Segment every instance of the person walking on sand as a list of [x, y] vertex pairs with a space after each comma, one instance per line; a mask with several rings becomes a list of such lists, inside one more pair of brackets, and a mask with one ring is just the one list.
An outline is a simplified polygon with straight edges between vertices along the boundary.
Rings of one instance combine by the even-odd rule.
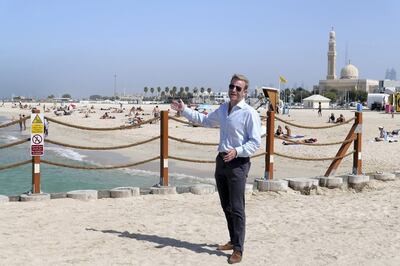
[[26, 130], [26, 122], [25, 115], [22, 115], [23, 131], [24, 130]]
[[318, 109], [318, 116], [322, 116], [322, 107], [321, 102], [319, 102]]
[[172, 102], [171, 107], [173, 110], [181, 112], [182, 115], [194, 123], [209, 127], [213, 127], [220, 126], [220, 138], [216, 160], [215, 178], [220, 200], [221, 206], [225, 214], [230, 238], [229, 242], [223, 245], [218, 245], [217, 250], [234, 250], [228, 261], [231, 264], [241, 262], [244, 250], [245, 228], [245, 188], [246, 180], [250, 167], [250, 157], [256, 150], [260, 148], [261, 138], [261, 122], [258, 114], [252, 107], [245, 103], [245, 97], [247, 93], [249, 84], [248, 80], [245, 76], [238, 74], [234, 74], [230, 80], [229, 89], [229, 95], [230, 101], [221, 105], [214, 111], [206, 115], [186, 107], [182, 100]]
[[22, 114], [19, 114], [19, 119], [18, 124], [19, 122], [20, 131], [24, 130], [23, 129], [22, 122], [23, 124], [22, 119]]

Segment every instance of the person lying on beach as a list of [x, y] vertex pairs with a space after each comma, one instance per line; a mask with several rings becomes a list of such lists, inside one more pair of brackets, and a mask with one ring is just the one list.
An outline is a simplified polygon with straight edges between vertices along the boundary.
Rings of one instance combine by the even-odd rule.
[[341, 115], [337, 118], [336, 123], [341, 123], [345, 122], [345, 118], [344, 118], [343, 114], [339, 114]]
[[384, 141], [394, 142], [398, 142], [399, 141], [392, 139], [388, 139], [393, 137], [393, 133], [392, 135], [393, 132], [397, 133], [394, 135], [398, 135], [398, 133], [400, 130], [393, 130], [392, 133], [388, 133], [384, 128], [383, 126], [380, 126], [378, 127], [379, 131], [379, 137], [375, 137], [375, 141], [377, 142]]
[[292, 141], [288, 142], [290, 141], [283, 141], [282, 144], [285, 145], [295, 145], [307, 143], [313, 143], [317, 142], [317, 139], [315, 138], [309, 138], [307, 139], [297, 140], [293, 142]]
[[281, 126], [279, 124], [275, 133], [276, 136], [280, 136], [284, 134]]
[[330, 117], [329, 118], [328, 123], [335, 123], [335, 118], [334, 113], [331, 113]]
[[105, 114], [99, 118], [102, 119], [115, 119], [115, 116], [111, 116], [107, 113], [109, 112], [105, 112]]

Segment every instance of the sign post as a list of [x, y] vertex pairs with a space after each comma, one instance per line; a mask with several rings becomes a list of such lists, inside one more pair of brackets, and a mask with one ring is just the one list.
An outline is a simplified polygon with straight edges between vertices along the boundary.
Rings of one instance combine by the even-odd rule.
[[40, 156], [44, 156], [44, 115], [40, 114], [40, 110], [34, 109], [31, 116], [31, 145], [32, 167], [32, 194], [40, 193]]

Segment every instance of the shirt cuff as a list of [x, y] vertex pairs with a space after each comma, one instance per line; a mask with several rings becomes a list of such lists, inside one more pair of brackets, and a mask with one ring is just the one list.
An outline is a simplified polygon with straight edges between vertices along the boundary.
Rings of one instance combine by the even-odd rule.
[[241, 156], [243, 152], [243, 147], [239, 146], [241, 147], [236, 147], [235, 149], [237, 154], [236, 155], [236, 159], [237, 157], [241, 157]]

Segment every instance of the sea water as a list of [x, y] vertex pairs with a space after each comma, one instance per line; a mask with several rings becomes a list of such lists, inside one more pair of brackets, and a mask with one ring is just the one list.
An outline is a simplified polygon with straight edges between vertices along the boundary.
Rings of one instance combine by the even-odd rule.
[[[147, 171], [130, 168], [124, 169], [102, 170], [83, 170], [52, 166], [45, 164], [41, 164], [40, 168], [41, 174], [41, 190], [48, 193], [55, 192], [65, 192], [73, 190], [88, 189], [109, 189], [124, 186], [149, 187], [159, 183], [159, 169], [155, 166], [155, 171]], [[114, 152], [104, 151], [92, 151], [73, 149], [45, 143], [45, 154], [42, 158], [50, 161], [61, 162], [66, 164], [83, 165], [89, 166], [106, 164], [117, 165], [130, 160]], [[5, 170], [0, 170], [0, 195], [18, 195], [32, 189], [32, 166], [30, 163], [19, 167]], [[8, 148], [0, 149], [0, 167], [9, 164], [31, 159], [30, 154], [30, 141], [26, 143]], [[0, 145], [17, 141], [17, 140], [30, 137], [30, 131], [20, 131], [18, 124], [4, 128], [0, 128]], [[170, 185], [191, 185], [197, 183], [206, 183], [210, 181], [183, 174], [170, 174]], [[0, 124], [10, 121], [3, 117], [0, 117]]]

